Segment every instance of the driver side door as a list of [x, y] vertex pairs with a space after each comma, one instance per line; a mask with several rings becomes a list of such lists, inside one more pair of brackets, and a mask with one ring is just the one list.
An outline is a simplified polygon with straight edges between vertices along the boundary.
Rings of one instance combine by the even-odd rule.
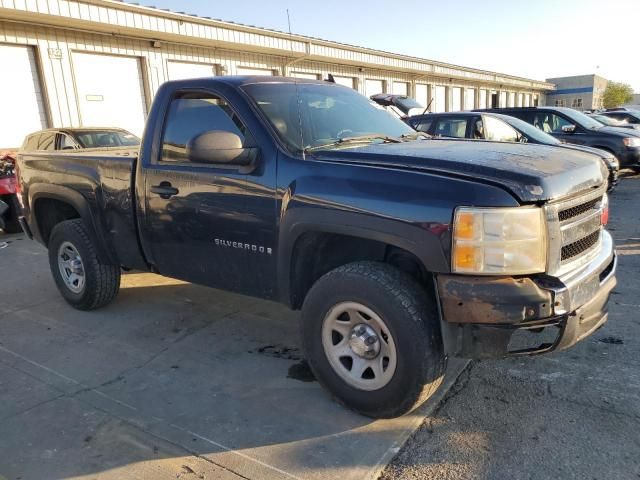
[[160, 274], [196, 283], [266, 298], [273, 297], [275, 286], [275, 224], [276, 218], [275, 183], [275, 157], [268, 156], [269, 149], [261, 148], [252, 168], [224, 164], [196, 162], [189, 154], [188, 141], [203, 133], [213, 131], [229, 132], [239, 136], [244, 148], [257, 147], [254, 138], [241, 117], [223, 97], [214, 91], [189, 91], [178, 92], [171, 100], [165, 117], [160, 148], [145, 172], [144, 190], [145, 202], [145, 233], [143, 237], [148, 254]]

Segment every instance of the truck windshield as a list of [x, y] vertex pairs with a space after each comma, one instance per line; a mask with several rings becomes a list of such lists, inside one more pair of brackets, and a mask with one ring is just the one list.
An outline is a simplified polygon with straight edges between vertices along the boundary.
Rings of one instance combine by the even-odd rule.
[[361, 142], [343, 142], [342, 140], [355, 138], [363, 139], [370, 137], [368, 142], [384, 142], [386, 138], [398, 137], [414, 134], [414, 130], [390, 113], [380, 108], [373, 102], [349, 88], [333, 84], [285, 83], [258, 83], [243, 87], [259, 108], [266, 116], [283, 142], [293, 151], [318, 150], [326, 148], [344, 148], [358, 146]]

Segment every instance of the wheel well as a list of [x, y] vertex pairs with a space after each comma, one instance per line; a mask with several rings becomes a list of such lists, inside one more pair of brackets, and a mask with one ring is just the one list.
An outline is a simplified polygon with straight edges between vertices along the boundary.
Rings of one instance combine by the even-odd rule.
[[321, 276], [338, 267], [352, 262], [369, 260], [388, 263], [409, 274], [423, 284], [430, 278], [424, 266], [415, 255], [405, 250], [383, 242], [352, 236], [339, 234], [315, 232], [310, 232], [302, 235], [297, 240], [293, 250], [290, 274], [290, 304], [295, 310], [300, 308], [308, 291]]
[[35, 213], [36, 220], [41, 237], [45, 245], [48, 245], [50, 235], [54, 227], [61, 222], [81, 217], [77, 210], [70, 204], [60, 200], [48, 198], [42, 198], [37, 200], [33, 208]]

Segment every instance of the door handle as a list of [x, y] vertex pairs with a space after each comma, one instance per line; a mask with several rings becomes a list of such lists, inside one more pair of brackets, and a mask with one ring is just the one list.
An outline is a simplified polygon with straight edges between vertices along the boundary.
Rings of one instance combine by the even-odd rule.
[[151, 193], [158, 194], [161, 198], [165, 199], [169, 199], [170, 197], [179, 193], [179, 190], [176, 188], [171, 186], [171, 182], [163, 181], [159, 185], [150, 187]]

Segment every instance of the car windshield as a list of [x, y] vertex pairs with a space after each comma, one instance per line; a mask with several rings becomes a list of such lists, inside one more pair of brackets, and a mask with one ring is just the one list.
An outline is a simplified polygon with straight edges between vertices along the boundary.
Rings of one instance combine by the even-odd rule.
[[284, 83], [258, 83], [248, 85], [243, 88], [266, 116], [283, 142], [293, 151], [299, 152], [304, 150], [354, 146], [367, 142], [383, 142], [388, 139], [415, 134], [415, 131], [399, 119], [352, 89], [334, 84]]
[[542, 144], [553, 145], [562, 144], [559, 140], [545, 132], [520, 119], [506, 115], [495, 115], [520, 132], [525, 136]]
[[575, 110], [569, 109], [563, 109], [562, 112], [563, 113], [578, 125], [586, 129], [600, 129], [603, 125], [595, 119], [589, 117], [581, 112]]
[[136, 146], [140, 145], [140, 139], [130, 132], [122, 130], [108, 130], [94, 130], [78, 131], [74, 132], [74, 135], [80, 145], [85, 148], [127, 147], [130, 146]]

